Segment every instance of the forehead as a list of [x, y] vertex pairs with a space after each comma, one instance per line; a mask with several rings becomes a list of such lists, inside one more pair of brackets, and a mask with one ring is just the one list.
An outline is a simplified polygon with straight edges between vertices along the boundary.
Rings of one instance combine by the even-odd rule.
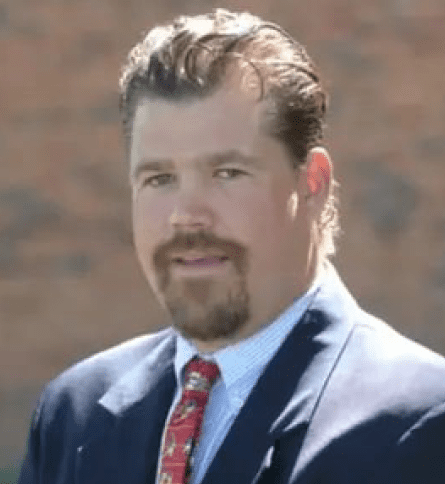
[[162, 99], [143, 99], [136, 109], [133, 127], [131, 158], [132, 165], [143, 157], [158, 158], [194, 157], [231, 150], [235, 150], [251, 152], [259, 135], [258, 122], [258, 105], [242, 93], [227, 92], [223, 91], [203, 99], [174, 102]]

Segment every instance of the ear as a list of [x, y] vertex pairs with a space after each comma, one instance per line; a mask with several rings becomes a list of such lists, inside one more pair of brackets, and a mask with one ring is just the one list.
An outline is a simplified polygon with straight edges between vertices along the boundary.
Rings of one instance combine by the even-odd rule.
[[309, 203], [318, 205], [322, 207], [329, 194], [332, 180], [332, 163], [328, 151], [321, 147], [313, 147], [308, 153], [306, 167], [306, 189], [305, 200]]

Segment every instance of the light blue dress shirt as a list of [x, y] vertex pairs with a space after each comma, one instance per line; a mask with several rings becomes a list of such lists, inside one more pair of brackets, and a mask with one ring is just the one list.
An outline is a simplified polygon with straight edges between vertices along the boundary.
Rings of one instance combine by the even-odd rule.
[[[319, 274], [305, 294], [297, 299], [278, 316], [274, 321], [258, 332], [234, 345], [223, 348], [212, 353], [200, 354], [196, 347], [177, 332], [177, 346], [174, 364], [177, 381], [177, 390], [165, 424], [167, 424], [174, 409], [181, 398], [185, 366], [195, 355], [218, 364], [220, 371], [220, 377], [213, 386], [204, 413], [199, 444], [194, 450], [192, 457], [192, 472], [190, 484], [199, 484], [239, 412], [266, 366], [309, 306], [321, 283], [321, 274]], [[158, 471], [157, 478], [159, 483], [159, 467], [161, 460], [161, 453], [158, 462]]]

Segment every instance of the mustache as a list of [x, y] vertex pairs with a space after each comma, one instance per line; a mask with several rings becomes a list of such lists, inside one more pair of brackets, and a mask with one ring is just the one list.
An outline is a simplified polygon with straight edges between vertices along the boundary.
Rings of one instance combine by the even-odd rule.
[[170, 263], [172, 253], [178, 251], [185, 252], [189, 250], [199, 250], [204, 251], [216, 250], [223, 253], [233, 262], [238, 272], [244, 273], [246, 269], [247, 257], [247, 248], [240, 244], [230, 240], [218, 237], [213, 234], [201, 230], [196, 232], [180, 232], [176, 233], [172, 240], [158, 247], [155, 251], [153, 258], [155, 268], [159, 270], [165, 270]]

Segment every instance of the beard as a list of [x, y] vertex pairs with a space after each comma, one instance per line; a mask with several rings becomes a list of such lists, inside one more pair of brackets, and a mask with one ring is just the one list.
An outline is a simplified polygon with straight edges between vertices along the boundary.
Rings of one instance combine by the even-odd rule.
[[248, 294], [243, 280], [220, 281], [206, 278], [201, 280], [186, 279], [182, 281], [171, 281], [164, 294], [165, 304], [171, 316], [174, 326], [184, 337], [208, 342], [222, 338], [228, 338], [236, 335], [240, 329], [244, 326], [249, 318]]
[[[250, 316], [246, 277], [246, 250], [237, 244], [212, 237], [208, 234], [199, 233], [195, 234], [179, 235], [169, 244], [160, 248], [154, 259], [157, 270], [157, 281], [164, 304], [171, 316], [173, 325], [185, 338], [208, 342], [222, 338], [229, 338], [235, 336], [247, 322]], [[167, 255], [172, 249], [181, 247], [194, 248], [207, 248], [217, 247], [226, 253], [230, 258], [231, 267], [227, 274], [220, 276], [196, 278], [189, 277], [173, 278], [171, 276]]]

